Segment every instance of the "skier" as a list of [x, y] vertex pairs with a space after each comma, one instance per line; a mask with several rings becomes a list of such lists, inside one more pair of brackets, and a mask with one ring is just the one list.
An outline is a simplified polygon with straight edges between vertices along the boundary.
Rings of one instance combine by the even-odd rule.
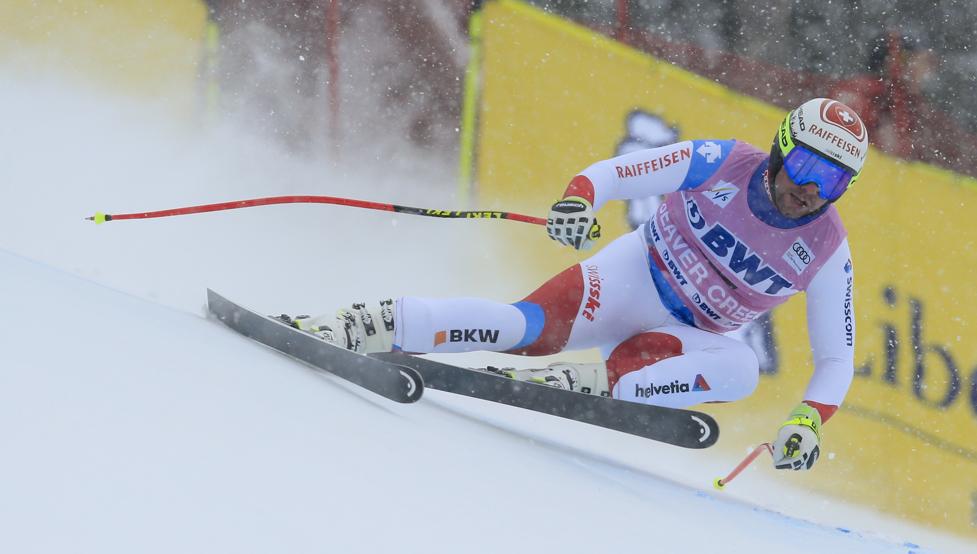
[[769, 155], [749, 144], [734, 140], [692, 140], [629, 153], [593, 164], [571, 179], [562, 199], [553, 204], [547, 222], [548, 236], [561, 244], [586, 251], [601, 234], [594, 213], [608, 201], [664, 195], [665, 200], [648, 221], [589, 258], [555, 276], [519, 302], [510, 304], [477, 298], [442, 299], [410, 297], [383, 301], [375, 311], [360, 303], [329, 318], [282, 317], [295, 326], [355, 352], [402, 351], [418, 354], [486, 350], [533, 356], [598, 346], [605, 364], [558, 363], [542, 369], [502, 371], [511, 378], [531, 380], [572, 390], [668, 407], [686, 407], [703, 402], [735, 401], [749, 395], [759, 383], [758, 359], [749, 346], [724, 334], [752, 321], [799, 292], [806, 291], [808, 327], [815, 368], [803, 398], [779, 429], [774, 444], [774, 465], [781, 469], [810, 469], [820, 453], [821, 427], [839, 407], [853, 378], [854, 315], [852, 301], [853, 270], [846, 233], [834, 204], [858, 178], [868, 151], [867, 131], [858, 115], [839, 101], [818, 97], [787, 113], [775, 136]]

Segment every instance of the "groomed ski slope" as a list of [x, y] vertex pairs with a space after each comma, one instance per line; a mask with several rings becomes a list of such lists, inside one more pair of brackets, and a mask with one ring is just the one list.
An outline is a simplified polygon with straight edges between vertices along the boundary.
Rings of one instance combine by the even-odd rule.
[[[433, 391], [416, 405], [398, 406], [307, 368], [235, 334], [204, 316], [206, 286], [266, 313], [329, 310], [349, 301], [401, 295], [477, 295], [512, 300], [533, 284], [510, 279], [493, 229], [511, 222], [434, 220], [319, 206], [291, 206], [98, 226], [82, 220], [95, 211], [137, 211], [277, 194], [343, 195], [422, 206], [454, 208], [441, 175], [421, 156], [380, 141], [337, 168], [298, 161], [231, 128], [186, 132], [126, 101], [61, 83], [12, 81], [0, 93], [9, 115], [0, 150], [14, 153], [0, 169], [0, 194], [6, 209], [0, 224], [0, 553], [347, 552], [725, 552], [859, 553], [972, 552], [974, 544], [795, 489], [788, 474], [753, 467], [722, 494], [711, 491], [711, 481], [739, 461], [716, 451], [685, 451], [597, 428]], [[528, 362], [472, 354], [445, 360], [467, 364]], [[524, 240], [542, 249], [553, 245], [529, 225]], [[832, 479], [830, 459], [818, 471]]]
[[[906, 553], [940, 551], [915, 542], [913, 530], [904, 527], [898, 539], [850, 526], [840, 528], [818, 523], [821, 501], [811, 499], [794, 517], [700, 490], [654, 474], [676, 463], [687, 464], [680, 453], [617, 434], [429, 390], [418, 405], [397, 405], [313, 371], [231, 332], [213, 320], [148, 302], [8, 253], [0, 253], [0, 286], [5, 298], [0, 332], [4, 338], [3, 369], [0, 373], [0, 415], [4, 453], [0, 460], [0, 552], [576, 552], [653, 550], [657, 552], [748, 552], [789, 547], [792, 552]], [[698, 453], [702, 488], [708, 491], [710, 463], [708, 453]]]

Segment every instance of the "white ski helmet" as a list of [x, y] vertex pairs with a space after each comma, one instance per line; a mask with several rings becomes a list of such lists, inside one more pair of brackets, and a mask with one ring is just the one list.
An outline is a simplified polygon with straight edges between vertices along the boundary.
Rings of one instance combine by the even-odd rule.
[[868, 150], [868, 134], [864, 124], [856, 112], [841, 102], [825, 98], [818, 98], [807, 101], [787, 114], [780, 127], [771, 150], [770, 179], [774, 179], [778, 171], [783, 168], [794, 182], [800, 185], [813, 182], [818, 186], [820, 196], [833, 202], [855, 183], [864, 164]]

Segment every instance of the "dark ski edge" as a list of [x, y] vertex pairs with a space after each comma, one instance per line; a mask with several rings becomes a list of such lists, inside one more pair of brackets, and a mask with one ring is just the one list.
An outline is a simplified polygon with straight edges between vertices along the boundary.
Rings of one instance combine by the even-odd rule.
[[518, 381], [483, 371], [460, 367], [401, 353], [379, 353], [370, 355], [378, 359], [411, 367], [421, 373], [428, 388], [521, 408], [593, 425], [685, 448], [698, 449], [707, 448], [715, 444], [719, 436], [719, 426], [712, 416], [698, 411], [654, 406], [558, 389], [543, 385]]

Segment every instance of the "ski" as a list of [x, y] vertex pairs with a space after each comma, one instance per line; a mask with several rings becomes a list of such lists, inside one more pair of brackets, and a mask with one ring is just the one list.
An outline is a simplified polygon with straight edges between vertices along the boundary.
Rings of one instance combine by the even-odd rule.
[[700, 449], [712, 446], [719, 438], [719, 426], [712, 416], [698, 411], [660, 407], [569, 391], [545, 385], [521, 381], [480, 370], [463, 368], [401, 353], [380, 353], [369, 355], [377, 359], [415, 369], [422, 375], [425, 385], [430, 388], [521, 408], [590, 424], [685, 448]]
[[383, 361], [340, 348], [270, 317], [265, 316], [243, 307], [208, 289], [208, 309], [214, 316], [233, 330], [260, 343], [316, 368], [327, 372], [391, 400], [402, 403], [412, 403], [420, 399], [424, 389], [424, 382], [418, 371], [402, 365], [395, 361]]

